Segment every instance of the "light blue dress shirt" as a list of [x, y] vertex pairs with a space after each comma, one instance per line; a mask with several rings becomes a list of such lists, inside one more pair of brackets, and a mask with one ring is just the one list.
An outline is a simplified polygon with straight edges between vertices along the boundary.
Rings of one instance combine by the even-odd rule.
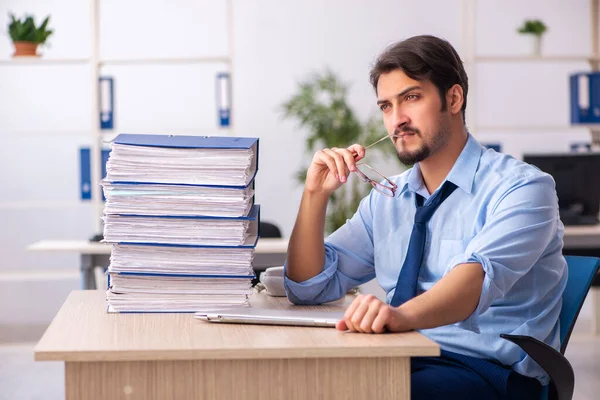
[[[564, 228], [559, 218], [557, 197], [553, 178], [536, 168], [507, 155], [484, 149], [470, 133], [467, 143], [446, 179], [459, 186], [440, 206], [427, 225], [427, 240], [417, 288], [417, 295], [427, 290], [460, 263], [478, 262], [483, 266], [485, 276], [478, 306], [469, 318], [458, 323], [419, 331], [437, 343], [445, 350], [474, 357], [496, 360], [523, 375], [536, 378], [545, 386], [549, 380], [546, 373], [516, 345], [499, 337], [500, 333], [531, 336], [559, 349], [559, 315], [562, 303], [561, 297], [567, 281], [567, 265], [562, 253]], [[285, 287], [290, 300], [299, 304], [316, 304], [339, 299], [350, 289], [376, 278], [386, 293], [387, 302], [391, 302], [397, 280], [406, 255], [415, 213], [415, 193], [421, 194], [428, 205], [430, 195], [424, 185], [418, 164], [402, 174], [391, 178], [399, 187], [394, 198], [383, 196], [374, 190], [362, 200], [356, 214], [325, 240], [326, 260], [322, 273], [308, 280], [297, 283], [285, 277]]]

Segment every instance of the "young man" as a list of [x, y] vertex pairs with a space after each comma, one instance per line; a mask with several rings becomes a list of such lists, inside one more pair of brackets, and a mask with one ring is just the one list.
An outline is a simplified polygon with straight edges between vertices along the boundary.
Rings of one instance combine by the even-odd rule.
[[401, 161], [414, 167], [400, 175], [372, 183], [375, 189], [361, 202], [355, 216], [325, 240], [323, 232], [328, 197], [344, 183], [351, 172], [362, 175], [356, 165], [367, 153], [362, 145], [319, 150], [314, 156], [308, 172], [297, 220], [291, 236], [285, 268], [288, 299], [297, 304], [314, 304], [340, 299], [348, 290], [376, 277], [387, 294], [385, 303], [370, 295], [358, 297], [346, 311], [344, 320], [338, 323], [337, 329], [369, 333], [418, 331], [440, 344], [442, 353], [440, 358], [415, 358], [412, 363], [412, 399], [451, 399], [455, 398], [492, 399], [535, 399], [549, 378], [534, 361], [515, 345], [499, 337], [501, 333], [533, 336], [555, 348], [559, 346], [559, 317], [562, 293], [567, 279], [566, 262], [562, 255], [563, 227], [559, 219], [557, 198], [553, 179], [536, 168], [508, 156], [483, 148], [464, 126], [468, 83], [461, 60], [449, 42], [431, 36], [417, 36], [390, 46], [378, 59], [371, 72], [371, 79], [388, 133]]

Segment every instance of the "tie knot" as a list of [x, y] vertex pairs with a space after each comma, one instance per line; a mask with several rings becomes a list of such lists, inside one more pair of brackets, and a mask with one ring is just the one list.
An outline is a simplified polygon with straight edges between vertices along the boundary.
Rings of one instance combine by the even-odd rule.
[[423, 224], [428, 222], [431, 218], [435, 211], [439, 206], [457, 187], [455, 184], [449, 181], [445, 181], [440, 189], [431, 199], [430, 204], [423, 206], [419, 205], [423, 202], [423, 197], [417, 194], [417, 206], [416, 211], [415, 218], [414, 222]]

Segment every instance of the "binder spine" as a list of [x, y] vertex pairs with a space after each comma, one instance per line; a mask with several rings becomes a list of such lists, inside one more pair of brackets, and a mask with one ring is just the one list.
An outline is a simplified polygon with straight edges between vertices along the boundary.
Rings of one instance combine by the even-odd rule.
[[100, 103], [100, 130], [112, 130], [114, 127], [114, 79], [111, 77], [100, 77], [99, 80], [100, 91], [99, 89]]

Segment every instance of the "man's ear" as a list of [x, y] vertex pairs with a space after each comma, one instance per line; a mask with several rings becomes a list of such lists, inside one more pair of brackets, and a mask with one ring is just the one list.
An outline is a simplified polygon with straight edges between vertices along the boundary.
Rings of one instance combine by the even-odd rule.
[[462, 87], [458, 84], [454, 84], [447, 92], [446, 97], [448, 108], [452, 114], [457, 114], [461, 112], [464, 101], [464, 95]]

